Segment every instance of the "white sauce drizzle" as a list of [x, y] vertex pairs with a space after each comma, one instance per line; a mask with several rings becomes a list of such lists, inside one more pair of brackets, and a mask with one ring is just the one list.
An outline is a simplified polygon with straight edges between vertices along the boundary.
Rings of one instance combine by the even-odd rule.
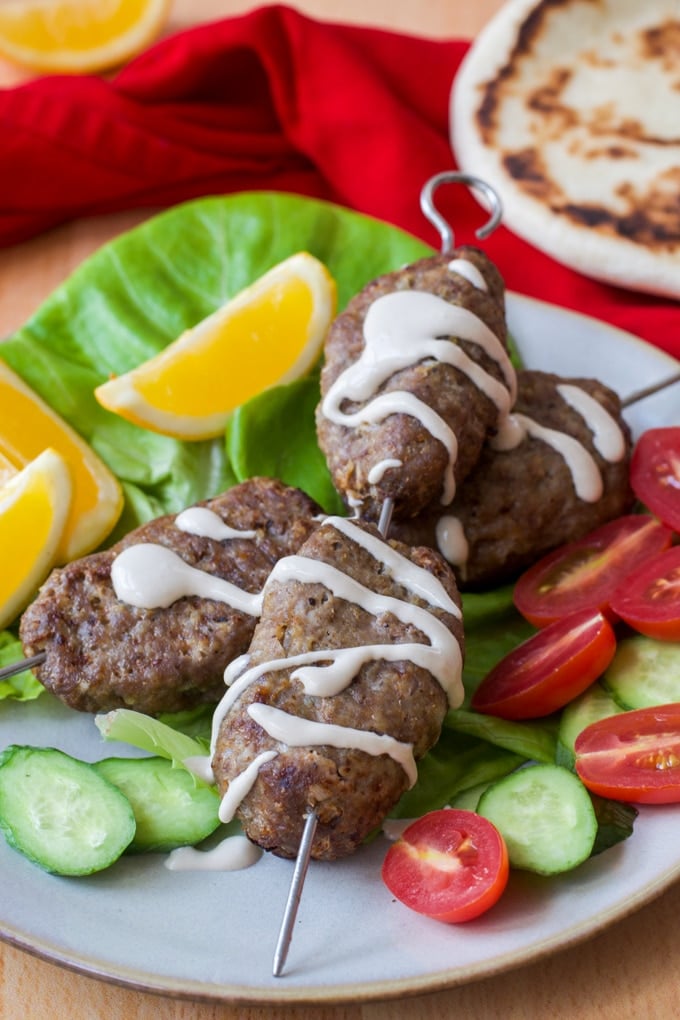
[[[335, 423], [351, 427], [380, 422], [392, 414], [401, 413], [417, 418], [433, 437], [440, 440], [448, 452], [448, 462], [443, 485], [442, 503], [449, 504], [455, 495], [454, 468], [458, 451], [457, 439], [451, 429], [439, 415], [413, 394], [397, 390], [377, 394], [381, 386], [395, 373], [426, 359], [450, 364], [466, 374], [471, 380], [497, 407], [499, 422], [506, 418], [516, 397], [516, 376], [509, 358], [501, 342], [484, 322], [466, 308], [452, 304], [433, 294], [414, 290], [392, 292], [380, 297], [369, 307], [364, 323], [364, 347], [359, 358], [342, 373], [331, 387], [322, 402], [323, 415]], [[487, 373], [457, 345], [449, 340], [452, 335], [476, 344], [498, 365], [505, 379], [505, 386]], [[346, 400], [364, 402], [364, 407], [354, 412], [344, 412], [341, 407]]]
[[236, 835], [224, 839], [212, 849], [203, 851], [190, 846], [177, 848], [169, 853], [164, 862], [167, 869], [175, 871], [230, 871], [246, 869], [256, 863], [264, 852], [243, 835]]
[[469, 553], [469, 545], [460, 519], [452, 515], [444, 515], [436, 523], [436, 540], [439, 551], [446, 560], [453, 565], [461, 566], [466, 563]]
[[[553, 448], [563, 459], [571, 474], [574, 488], [578, 497], [586, 502], [594, 503], [601, 498], [603, 491], [603, 480], [596, 462], [588, 450], [570, 435], [541, 425], [525, 415], [515, 412], [512, 416], [521, 427], [523, 434], [542, 441]], [[490, 442], [494, 449], [509, 449], [500, 445], [498, 436]]]
[[189, 565], [170, 549], [154, 543], [139, 543], [123, 550], [113, 562], [111, 572], [112, 583], [117, 597], [129, 604], [143, 609], [166, 608], [179, 599], [193, 595], [226, 603], [235, 609], [254, 616], [261, 615], [262, 593], [251, 594], [224, 580]]
[[369, 484], [378, 484], [382, 479], [384, 475], [388, 470], [401, 467], [403, 463], [401, 460], [394, 458], [387, 458], [376, 463], [370, 470], [367, 476]]
[[611, 463], [616, 463], [622, 460], [626, 449], [624, 435], [619, 425], [616, 421], [598, 401], [580, 387], [564, 383], [557, 386], [557, 391], [567, 404], [580, 415], [592, 433], [594, 446], [602, 458]]
[[450, 272], [457, 274], [463, 277], [470, 283], [477, 288], [487, 293], [488, 289], [487, 283], [483, 275], [476, 265], [469, 260], [464, 258], [455, 258], [448, 263], [447, 268]]
[[[411, 624], [427, 637], [430, 643], [381, 644], [337, 649], [318, 649], [248, 667], [248, 656], [242, 656], [225, 670], [225, 682], [228, 688], [213, 716], [211, 748], [214, 753], [221, 724], [226, 714], [248, 686], [265, 673], [295, 667], [291, 677], [302, 683], [306, 693], [321, 697], [334, 696], [351, 684], [363, 664], [374, 660], [399, 661], [408, 660], [428, 670], [442, 686], [452, 707], [457, 707], [462, 701], [462, 657], [459, 644], [449, 629], [428, 610], [396, 598], [374, 592], [331, 565], [299, 555], [283, 558], [275, 566], [266, 584], [294, 580], [306, 583], [321, 583], [335, 596], [360, 606], [374, 615], [391, 613], [404, 623]], [[254, 703], [247, 708], [251, 717], [273, 737], [289, 746], [328, 745], [353, 748], [377, 755], [387, 753], [402, 764], [412, 785], [417, 774], [411, 746], [388, 736], [346, 727], [301, 720], [270, 706]], [[363, 530], [346, 518], [329, 517], [321, 527], [332, 527], [360, 546], [379, 562], [395, 581], [433, 607], [438, 607], [460, 618], [460, 610], [437, 578], [402, 555], [378, 537]], [[231, 782], [226, 795], [230, 799], [224, 811], [230, 818], [250, 788], [264, 759], [262, 754]]]
[[263, 752], [250, 762], [244, 771], [230, 781], [228, 789], [221, 801], [219, 812], [219, 818], [224, 823], [231, 821], [239, 805], [251, 789], [255, 782], [262, 766], [277, 757], [278, 752], [272, 750]]
[[417, 781], [417, 770], [411, 744], [400, 742], [388, 735], [300, 718], [269, 705], [257, 702], [248, 706], [248, 715], [273, 738], [290, 747], [327, 746], [360, 750], [375, 756], [386, 754], [403, 767], [407, 775], [410, 789]]
[[174, 522], [176, 527], [183, 532], [220, 541], [232, 539], [254, 539], [258, 533], [253, 530], [239, 531], [226, 524], [218, 514], [206, 507], [193, 506], [179, 513]]

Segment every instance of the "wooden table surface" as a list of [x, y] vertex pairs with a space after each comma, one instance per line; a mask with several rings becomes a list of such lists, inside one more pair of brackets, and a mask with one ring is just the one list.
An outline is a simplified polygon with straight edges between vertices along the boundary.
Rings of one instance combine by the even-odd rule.
[[[664, 1020], [676, 1016], [680, 975], [680, 946], [676, 936], [680, 907], [680, 885], [676, 885], [650, 904], [587, 942], [504, 974], [435, 994], [382, 1003], [356, 1003], [337, 1006], [252, 1006], [206, 1003], [170, 999], [102, 982], [50, 964], [0, 942], [0, 1016], [5, 1020], [60, 1017], [69, 1020], [147, 1020], [161, 1016], [166, 1020], [265, 1020], [447, 1020], [456, 1016], [472, 1020], [561, 1017], [571, 1020]], [[143, 214], [136, 212], [70, 224], [45, 236], [0, 253], [0, 337], [17, 327], [37, 308], [43, 299], [83, 258], [107, 240], [140, 220]], [[318, 18], [382, 26], [433, 37], [472, 38], [501, 5], [501, 0], [382, 0], [298, 0], [298, 8]], [[174, 0], [168, 31], [246, 10], [254, 5], [234, 0]], [[0, 62], [0, 87], [23, 81], [26, 74]]]

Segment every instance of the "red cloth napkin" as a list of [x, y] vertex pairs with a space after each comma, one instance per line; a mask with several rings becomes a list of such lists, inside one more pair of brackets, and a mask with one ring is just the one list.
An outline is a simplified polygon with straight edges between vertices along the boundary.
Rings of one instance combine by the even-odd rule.
[[[434, 41], [371, 29], [317, 22], [287, 7], [275, 6], [186, 31], [157, 44], [112, 78], [53, 76], [0, 92], [0, 128], [3, 140], [0, 164], [0, 245], [12, 245], [71, 218], [137, 207], [167, 205], [201, 195], [256, 189], [286, 190], [328, 199], [391, 222], [437, 245], [438, 237], [419, 211], [421, 185], [432, 175], [455, 166], [448, 139], [448, 101], [453, 78], [469, 44], [461, 41]], [[483, 244], [504, 275], [508, 288], [602, 318], [680, 356], [680, 310], [677, 302], [655, 298], [596, 283], [567, 269], [501, 227]], [[457, 243], [470, 242], [486, 215], [463, 186], [442, 190], [442, 209], [454, 225]]]

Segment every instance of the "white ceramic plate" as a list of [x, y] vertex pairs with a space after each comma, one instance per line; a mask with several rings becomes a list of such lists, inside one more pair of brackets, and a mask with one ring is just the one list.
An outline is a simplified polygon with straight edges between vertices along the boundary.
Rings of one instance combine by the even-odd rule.
[[[169, 872], [162, 856], [122, 858], [111, 870], [87, 878], [69, 879], [46, 875], [0, 840], [0, 936], [19, 947], [92, 976], [171, 995], [256, 1002], [337, 1002], [375, 999], [448, 987], [518, 965], [592, 934], [656, 896], [680, 875], [680, 849], [677, 843], [680, 806], [642, 809], [631, 839], [561, 878], [548, 881], [515, 872], [503, 900], [486, 916], [462, 926], [446, 926], [419, 916], [393, 901], [378, 876], [387, 843], [378, 841], [344, 862], [311, 864], [284, 977], [271, 977], [273, 951], [292, 872], [292, 864], [267, 855], [250, 870], [226, 874]], [[673, 359], [633, 337], [594, 320], [516, 295], [508, 296], [508, 322], [528, 365], [561, 373], [600, 377], [625, 396], [669, 376], [679, 367]], [[116, 744], [103, 745], [90, 716], [73, 713], [46, 696], [31, 704], [0, 705], [0, 748], [12, 742], [51, 745], [90, 760], [120, 751]], [[628, 418], [636, 434], [652, 424], [680, 424], [680, 384], [629, 409]]]

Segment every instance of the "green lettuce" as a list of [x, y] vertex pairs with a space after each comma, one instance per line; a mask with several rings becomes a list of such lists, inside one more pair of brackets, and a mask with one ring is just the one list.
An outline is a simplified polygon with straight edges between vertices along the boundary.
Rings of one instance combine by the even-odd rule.
[[[0, 345], [0, 354], [38, 393], [84, 437], [122, 482], [126, 498], [124, 512], [109, 542], [152, 517], [171, 512], [223, 491], [243, 476], [243, 464], [266, 473], [280, 470], [280, 456], [262, 465], [253, 455], [253, 445], [240, 428], [245, 416], [253, 425], [253, 408], [237, 415], [230, 431], [229, 454], [223, 440], [185, 443], [138, 427], [103, 409], [95, 399], [93, 389], [112, 375], [124, 373], [150, 357], [280, 261], [304, 249], [324, 262], [337, 283], [339, 308], [371, 278], [433, 251], [423, 242], [387, 224], [326, 202], [276, 193], [260, 192], [197, 199], [167, 210], [112, 241], [88, 258], [44, 303], [23, 327]], [[313, 383], [305, 398], [311, 404], [314, 392]], [[327, 490], [322, 501], [333, 502]], [[256, 415], [265, 406], [255, 404]]]
[[[28, 701], [36, 699], [44, 690], [43, 686], [29, 669], [13, 676], [0, 681], [0, 700], [10, 698], [20, 701]], [[20, 661], [23, 657], [23, 651], [21, 641], [9, 630], [0, 632], [0, 669]]]

